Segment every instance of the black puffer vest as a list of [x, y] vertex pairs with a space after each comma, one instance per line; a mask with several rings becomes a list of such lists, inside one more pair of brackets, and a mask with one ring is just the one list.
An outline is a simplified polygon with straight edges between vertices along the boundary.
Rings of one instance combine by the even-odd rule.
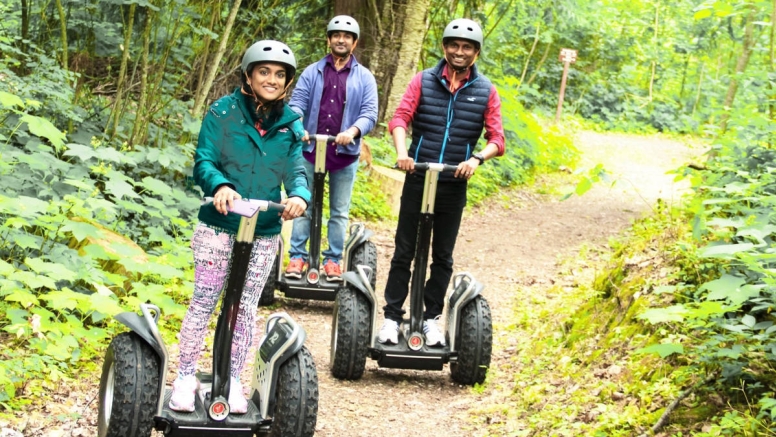
[[[469, 80], [454, 94], [449, 91], [447, 82], [442, 76], [446, 62], [443, 58], [436, 67], [423, 71], [421, 94], [416, 112], [412, 124], [412, 141], [408, 154], [417, 162], [430, 162], [456, 165], [470, 158], [482, 133], [484, 126], [484, 116], [492, 86], [491, 82], [486, 77], [479, 75], [475, 64], [471, 68]], [[448, 181], [467, 182], [462, 178], [456, 179], [450, 174], [442, 174], [439, 181]]]

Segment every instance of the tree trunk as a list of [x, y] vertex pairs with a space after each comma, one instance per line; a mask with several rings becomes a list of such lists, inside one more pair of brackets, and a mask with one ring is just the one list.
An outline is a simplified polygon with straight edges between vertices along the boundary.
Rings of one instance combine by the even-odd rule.
[[536, 34], [532, 46], [528, 55], [526, 59], [522, 73], [518, 85], [518, 91], [525, 78], [531, 58], [535, 50], [539, 40], [541, 24], [541, 21], [537, 21]]
[[750, 4], [748, 13], [745, 20], [745, 31], [741, 51], [736, 63], [735, 70], [731, 78], [723, 104], [725, 112], [721, 117], [720, 124], [721, 131], [725, 132], [727, 127], [727, 123], [730, 117], [730, 113], [737, 91], [739, 83], [738, 76], [745, 72], [751, 55], [754, 38], [753, 34], [754, 30], [753, 20], [755, 13], [755, 7]]
[[656, 68], [659, 57], [659, 44], [658, 40], [659, 28], [659, 0], [655, 6], [654, 31], [653, 35], [654, 39], [654, 58], [651, 63], [651, 73], [649, 85], [648, 90], [649, 101], [652, 102], [653, 100], [653, 91], [656, 72]]
[[112, 139], [117, 130], [121, 112], [123, 90], [126, 86], [125, 81], [130, 52], [130, 46], [132, 33], [133, 29], [136, 4], [132, 3], [130, 6], [126, 25], [124, 29], [124, 40], [122, 50], [122, 58], [119, 75], [117, 82], [117, 86], [116, 95], [106, 129], [106, 134], [107, 132]]
[[195, 103], [191, 113], [195, 117], [199, 117], [212, 84], [217, 72], [220, 67], [220, 61], [224, 54], [234, 21], [240, 6], [241, 0], [235, 0], [226, 23], [218, 49], [210, 66], [208, 72], [205, 82], [195, 100]]
[[[208, 59], [210, 56], [210, 47], [212, 39], [208, 33], [205, 37], [204, 45], [202, 53], [198, 56], [200, 60], [196, 82], [196, 88], [194, 94], [195, 97], [200, 95], [204, 82], [206, 67], [208, 64]], [[208, 29], [213, 32], [217, 17], [220, 11], [219, 5], [217, 3], [212, 5], [211, 18]]]
[[383, 115], [386, 119], [392, 116], [399, 104], [407, 85], [416, 73], [418, 60], [420, 56], [427, 27], [426, 20], [431, 0], [408, 0], [404, 10], [408, 12], [404, 20], [404, 27], [400, 37], [401, 45], [399, 51], [396, 72], [392, 78], [390, 91], [386, 100], [386, 108]]
[[149, 82], [148, 78], [149, 72], [149, 50], [151, 39], [151, 29], [155, 16], [155, 12], [149, 7], [143, 33], [143, 48], [141, 58], [141, 76], [140, 80], [141, 84], [140, 96], [137, 104], [136, 115], [131, 136], [128, 143], [130, 148], [134, 145], [134, 141], [141, 136], [141, 132], [145, 127], [148, 110], [147, 106]]
[[546, 60], [548, 56], [553, 43], [549, 42], [546, 47], [545, 51], [542, 57], [535, 68], [531, 76], [525, 85], [530, 86], [537, 76], [541, 68]]
[[58, 13], [60, 21], [60, 29], [62, 48], [62, 68], [69, 71], [68, 54], [67, 24], [65, 12], [62, 4], [61, 0], [56, 0], [56, 6]]
[[[774, 39], [776, 31], [776, 0], [773, 0], [771, 18], [770, 39], [769, 62], [769, 71], [773, 74], [776, 70], [776, 61], [774, 58]], [[769, 103], [769, 112], [771, 120], [776, 120], [776, 91], [773, 85], [773, 81], [769, 81], [769, 86], [771, 90], [771, 97]]]
[[342, 15], [348, 15], [353, 17], [359, 24], [360, 30], [360, 34], [358, 42], [354, 52], [359, 62], [368, 67], [376, 49], [376, 42], [379, 35], [376, 28], [375, 17], [379, 20], [379, 16], [370, 14], [370, 7], [369, 0], [333, 0], [333, 16]]

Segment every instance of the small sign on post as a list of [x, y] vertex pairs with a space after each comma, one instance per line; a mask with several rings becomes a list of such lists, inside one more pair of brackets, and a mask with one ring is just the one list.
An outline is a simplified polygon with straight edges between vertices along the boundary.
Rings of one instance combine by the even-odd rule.
[[577, 58], [577, 51], [573, 49], [561, 48], [558, 60], [564, 64], [564, 68], [562, 76], [559, 98], [555, 120], [556, 123], [560, 121], [565, 92], [566, 81], [570, 64], [575, 62]]

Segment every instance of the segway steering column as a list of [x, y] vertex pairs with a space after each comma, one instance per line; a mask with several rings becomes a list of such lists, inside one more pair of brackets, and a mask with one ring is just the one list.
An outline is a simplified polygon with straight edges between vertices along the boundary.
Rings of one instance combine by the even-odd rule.
[[415, 163], [415, 171], [425, 171], [425, 181], [420, 214], [420, 220], [414, 262], [415, 268], [413, 269], [411, 282], [410, 319], [409, 335], [407, 339], [410, 349], [417, 350], [421, 349], [424, 343], [422, 329], [424, 298], [424, 292], [426, 277], [426, 270], [434, 219], [434, 207], [438, 180], [440, 172], [455, 172], [458, 168], [452, 165], [437, 163]]
[[[220, 345], [219, 349], [213, 351], [213, 381], [208, 412], [212, 420], [225, 420], [229, 413], [228, 395], [230, 389], [231, 351], [232, 339], [237, 320], [238, 312], [250, 260], [253, 243], [254, 232], [259, 211], [275, 210], [280, 212], [284, 211], [285, 206], [274, 202], [255, 200], [240, 200], [234, 200], [234, 205], [230, 212], [241, 215], [240, 223], [233, 248], [232, 260], [223, 298], [221, 312], [218, 319], [215, 333], [214, 344]], [[212, 198], [206, 198], [205, 203], [212, 202]]]

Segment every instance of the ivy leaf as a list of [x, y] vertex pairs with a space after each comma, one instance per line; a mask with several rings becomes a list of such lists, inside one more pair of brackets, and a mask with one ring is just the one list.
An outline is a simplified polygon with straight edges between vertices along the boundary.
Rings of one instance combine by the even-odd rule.
[[43, 213], [45, 213], [48, 207], [49, 203], [40, 199], [26, 196], [18, 196], [14, 210], [9, 211], [7, 212], [13, 215], [18, 215], [29, 218], [36, 217]]
[[0, 260], [0, 275], [6, 276], [7, 277], [14, 272], [15, 272], [16, 268], [12, 265], [1, 259]]
[[85, 191], [90, 192], [94, 190], [94, 183], [90, 179], [88, 184], [86, 180], [82, 180], [66, 179], [62, 182], [69, 185], [74, 186]]
[[45, 276], [35, 274], [35, 273], [24, 271], [20, 271], [14, 275], [13, 279], [18, 281], [25, 285], [28, 288], [32, 290], [45, 287], [53, 290], [57, 288], [54, 280]]
[[71, 156], [79, 158], [83, 163], [93, 158], [99, 157], [101, 155], [93, 147], [87, 146], [80, 144], [74, 143], [70, 143], [66, 145], [68, 149], [62, 154], [65, 156]]
[[727, 298], [732, 295], [746, 282], [744, 278], [728, 274], [725, 274], [718, 279], [710, 281], [701, 285], [699, 288], [700, 291], [709, 291], [709, 292], [705, 299], [712, 300], [719, 300]]
[[4, 299], [10, 302], [17, 302], [24, 308], [28, 308], [31, 306], [40, 304], [37, 297], [33, 294], [26, 290], [21, 288], [16, 288], [6, 295]]
[[28, 128], [31, 133], [39, 137], [47, 138], [57, 150], [64, 146], [64, 141], [66, 137], [64, 133], [58, 129], [47, 119], [29, 114], [24, 114], [19, 121], [27, 123]]
[[741, 323], [746, 326], [750, 328], [754, 327], [756, 323], [756, 319], [752, 316], [747, 314], [748, 315], [743, 316], [741, 320]]
[[711, 245], [701, 248], [698, 252], [700, 257], [711, 258], [734, 259], [736, 253], [747, 251], [755, 247], [755, 245], [751, 243], [740, 243], [738, 244], [733, 244]]
[[98, 228], [91, 224], [86, 222], [72, 220], [68, 219], [60, 231], [65, 232], [71, 232], [74, 238], [80, 242], [81, 241], [88, 237], [99, 237], [99, 232]]
[[[16, 106], [21, 107], [19, 108], [24, 108], [24, 104], [22, 99], [15, 95], [0, 90], [0, 105], [6, 108], [11, 109]], [[189, 118], [193, 118], [190, 115]]]
[[113, 316], [120, 313], [125, 311], [112, 296], [108, 296], [102, 295], [98, 293], [95, 293], [89, 296], [89, 301], [90, 299], [92, 305], [92, 309], [101, 313]]
[[77, 274], [63, 265], [58, 263], [48, 262], [40, 258], [26, 258], [24, 263], [37, 273], [46, 275], [57, 280], [61, 280], [72, 281], [76, 279]]
[[636, 317], [638, 318], [646, 320], [651, 324], [655, 324], [665, 322], [681, 322], [685, 319], [683, 315], [687, 313], [687, 309], [682, 305], [672, 305], [674, 306], [663, 308], [649, 309]]
[[143, 178], [140, 184], [142, 186], [156, 194], [163, 195], [172, 195], [172, 190], [169, 185], [162, 181], [149, 176]]
[[662, 358], [664, 358], [675, 353], [678, 354], [683, 354], [684, 352], [683, 346], [678, 344], [668, 343], [662, 344], [657, 344], [635, 350], [634, 353], [637, 354], [658, 354]]
[[89, 297], [81, 293], [78, 293], [66, 288], [62, 290], [53, 291], [42, 295], [39, 298], [48, 302], [48, 307], [56, 310], [67, 309], [71, 310], [76, 308], [79, 301], [86, 299]]
[[139, 195], [134, 191], [134, 187], [120, 178], [116, 177], [110, 177], [108, 181], [106, 181], [105, 186], [107, 191], [112, 194], [118, 198], [122, 198], [125, 196], [133, 198], [139, 197]]

